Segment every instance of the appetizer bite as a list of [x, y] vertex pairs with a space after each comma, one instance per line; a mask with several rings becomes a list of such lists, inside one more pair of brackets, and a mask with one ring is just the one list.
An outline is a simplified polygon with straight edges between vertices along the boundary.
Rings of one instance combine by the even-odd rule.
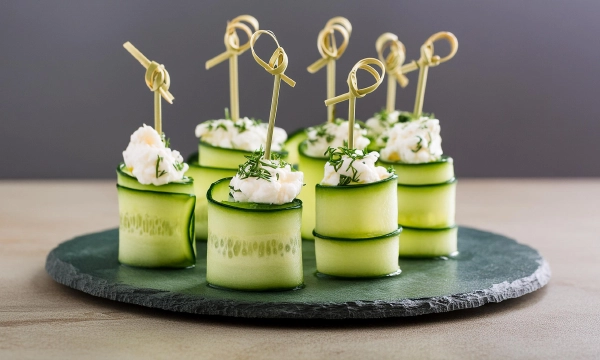
[[[275, 76], [275, 79], [266, 147], [246, 156], [247, 161], [239, 167], [234, 177], [220, 180], [212, 184], [207, 194], [208, 202], [207, 282], [212, 286], [238, 290], [255, 291], [297, 289], [303, 285], [302, 249], [300, 230], [302, 211], [302, 202], [296, 198], [303, 186], [303, 174], [271, 152], [280, 81], [283, 80], [292, 87], [296, 83], [284, 74], [289, 60], [272, 32], [260, 30], [252, 35], [250, 44], [254, 58], [266, 71]], [[268, 64], [257, 56], [254, 50], [254, 44], [261, 34], [269, 34], [275, 41], [278, 48]]]
[[[231, 113], [226, 107], [224, 119], [209, 120], [198, 125], [195, 130], [195, 135], [199, 138], [198, 153], [191, 155], [188, 161], [190, 166], [187, 174], [195, 179], [194, 187], [198, 198], [196, 204], [196, 235], [198, 239], [206, 240], [208, 235], [207, 212], [207, 201], [205, 195], [211, 184], [221, 178], [235, 176], [239, 164], [245, 162], [245, 157], [250, 155], [266, 143], [268, 125], [260, 121], [246, 117], [240, 118], [239, 113], [238, 58], [251, 47], [249, 41], [254, 31], [258, 31], [259, 23], [255, 18], [249, 15], [241, 15], [228, 22], [225, 35], [225, 52], [207, 61], [206, 66], [207, 70], [226, 60], [229, 60], [230, 102]], [[283, 129], [275, 128], [273, 136], [273, 150], [284, 156], [283, 145], [287, 138], [287, 133]], [[247, 36], [248, 42], [241, 44], [238, 35], [238, 30]]]
[[[328, 99], [326, 105], [349, 100], [349, 134], [347, 147], [329, 148], [327, 154], [329, 158], [324, 168], [324, 176], [320, 184], [316, 185], [316, 225], [314, 232], [316, 260], [318, 272], [328, 275], [344, 277], [375, 277], [399, 274], [398, 255], [400, 229], [397, 223], [397, 207], [396, 196], [397, 178], [392, 168], [388, 169], [375, 165], [380, 155], [375, 152], [367, 152], [354, 148], [353, 132], [355, 99], [375, 90], [383, 80], [384, 65], [377, 59], [368, 58], [360, 61], [355, 65], [350, 73], [348, 81], [350, 88], [349, 93]], [[359, 68], [365, 70], [375, 77], [376, 83], [368, 88], [357, 89], [356, 74]], [[381, 76], [370, 64], [380, 67], [382, 71]]]
[[146, 81], [149, 87], [155, 94], [155, 129], [145, 124], [131, 135], [130, 142], [123, 154], [124, 162], [117, 167], [117, 183], [120, 221], [119, 230], [119, 262], [126, 265], [142, 267], [165, 267], [182, 268], [194, 266], [196, 258], [194, 234], [194, 216], [195, 198], [192, 179], [185, 176], [188, 166], [178, 151], [170, 149], [169, 141], [162, 132], [161, 105], [161, 95], [171, 104], [174, 98], [169, 92], [170, 78], [164, 66], [148, 59], [128, 42], [123, 45], [147, 70]]
[[[422, 113], [423, 101], [428, 69], [452, 58], [457, 51], [458, 43], [453, 34], [446, 32], [440, 32], [430, 37], [421, 48], [421, 58], [405, 66], [407, 72], [418, 68], [420, 72], [414, 113], [408, 121], [398, 123], [385, 132], [386, 144], [381, 150], [381, 158], [380, 163], [386, 166], [393, 166], [398, 176], [398, 222], [404, 229], [399, 255], [427, 257], [453, 255], [457, 250], [457, 242], [455, 220], [455, 199], [456, 183], [452, 158], [444, 155], [442, 151], [439, 120], [430, 115]], [[452, 48], [450, 54], [443, 58], [433, 55], [433, 42], [443, 39], [447, 40]]]
[[[349, 122], [335, 117], [335, 104], [329, 104], [327, 108], [327, 122], [316, 126], [310, 127], [305, 130], [304, 138], [297, 148], [298, 167], [305, 173], [306, 188], [300, 196], [304, 205], [304, 213], [302, 227], [302, 238], [313, 239], [312, 232], [315, 226], [315, 185], [319, 183], [323, 176], [323, 167], [328, 159], [326, 153], [329, 147], [337, 148], [345, 145], [349, 135]], [[334, 17], [328, 21], [324, 29], [319, 32], [317, 44], [319, 52], [322, 57], [306, 69], [311, 73], [315, 73], [326, 65], [327, 69], [327, 98], [335, 98], [335, 61], [341, 57], [347, 47], [352, 28], [351, 23], [344, 17]], [[370, 141], [366, 137], [366, 131], [357, 124], [353, 124], [353, 136], [355, 148], [362, 150], [368, 146]], [[339, 47], [336, 45], [335, 32], [340, 34], [343, 40]], [[292, 152], [292, 146], [287, 148]]]

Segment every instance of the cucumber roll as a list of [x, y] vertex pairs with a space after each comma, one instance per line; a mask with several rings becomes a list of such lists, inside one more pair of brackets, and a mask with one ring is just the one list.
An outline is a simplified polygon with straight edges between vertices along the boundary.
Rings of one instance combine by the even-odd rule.
[[235, 177], [222, 179], [212, 184], [207, 194], [208, 206], [207, 282], [213, 286], [238, 290], [257, 291], [294, 289], [303, 286], [302, 250], [300, 229], [302, 214], [302, 201], [295, 198], [302, 188], [302, 173], [293, 170], [290, 165], [281, 160], [264, 160], [264, 151], [258, 150], [239, 169]]
[[364, 155], [363, 151], [342, 147], [328, 150], [329, 159], [326, 165], [324, 179], [316, 187], [316, 226], [314, 232], [318, 272], [328, 275], [346, 277], [375, 277], [398, 273], [397, 251], [400, 231], [397, 223], [397, 203], [396, 198], [397, 178], [392, 169], [387, 170], [380, 166], [374, 166], [379, 156], [375, 151]]
[[151, 127], [145, 125], [133, 134], [129, 145], [123, 154], [125, 162], [117, 167], [117, 183], [120, 221], [119, 232], [119, 262], [126, 265], [142, 267], [162, 267], [183, 268], [195, 265], [196, 255], [194, 236], [195, 197], [192, 179], [184, 176], [187, 166], [178, 152], [168, 148], [168, 141]]

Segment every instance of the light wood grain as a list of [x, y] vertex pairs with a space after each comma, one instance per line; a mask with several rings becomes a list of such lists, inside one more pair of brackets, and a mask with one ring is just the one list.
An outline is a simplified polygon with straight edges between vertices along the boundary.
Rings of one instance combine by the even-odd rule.
[[55, 283], [44, 271], [45, 256], [60, 242], [81, 234], [117, 227], [117, 202], [115, 184], [111, 181], [38, 181], [0, 182], [0, 358], [193, 358], [244, 359], [248, 358], [287, 359], [304, 358], [309, 359], [464, 358], [599, 358], [600, 351], [600, 180], [460, 180], [458, 187], [458, 223], [505, 234], [538, 249], [551, 264], [553, 275], [549, 285], [538, 292], [516, 299], [475, 309], [413, 318], [359, 321], [254, 321], [177, 314], [113, 302], [89, 296]]

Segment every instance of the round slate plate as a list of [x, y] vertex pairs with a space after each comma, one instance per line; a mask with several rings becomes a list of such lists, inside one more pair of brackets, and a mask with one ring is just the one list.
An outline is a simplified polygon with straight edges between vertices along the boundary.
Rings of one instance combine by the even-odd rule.
[[293, 291], [256, 293], [222, 290], [209, 287], [206, 282], [206, 242], [197, 242], [199, 258], [194, 269], [162, 270], [144, 269], [122, 266], [117, 262], [118, 244], [118, 229], [81, 236], [61, 244], [47, 255], [46, 271], [58, 282], [92, 295], [122, 302], [179, 312], [253, 318], [323, 318], [330, 319], [402, 317], [470, 308], [521, 296], [543, 287], [550, 280], [550, 267], [537, 251], [503, 236], [461, 226], [459, 230], [459, 256], [449, 259], [400, 259], [402, 274], [394, 277], [364, 280], [345, 280], [316, 275], [314, 244], [310, 241], [303, 242], [305, 288]]

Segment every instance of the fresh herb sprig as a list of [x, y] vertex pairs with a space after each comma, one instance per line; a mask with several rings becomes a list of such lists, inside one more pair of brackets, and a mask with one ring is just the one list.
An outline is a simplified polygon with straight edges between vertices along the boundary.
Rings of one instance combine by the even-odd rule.
[[160, 155], [157, 155], [157, 158], [155, 170], [155, 175], [157, 179], [164, 175], [168, 173], [166, 170], [161, 170], [159, 173], [159, 168], [160, 162], [164, 160]]
[[262, 147], [255, 151], [250, 155], [246, 155], [247, 161], [238, 167], [238, 175], [240, 179], [244, 179], [252, 177], [268, 181], [271, 182], [271, 173], [265, 168], [271, 168], [276, 169], [285, 167], [289, 164], [281, 159], [279, 154], [275, 153], [271, 153], [271, 159], [273, 162], [265, 160], [264, 157], [265, 152]]
[[323, 154], [329, 157], [328, 163], [333, 167], [337, 173], [343, 165], [345, 160], [344, 156], [351, 159], [345, 171], [351, 171], [352, 176], [340, 174], [340, 180], [337, 186], [345, 186], [350, 184], [353, 182], [359, 182], [360, 178], [358, 174], [358, 170], [353, 166], [355, 161], [364, 159], [366, 156], [363, 151], [351, 149], [349, 149], [345, 146], [335, 148], [331, 147]]

